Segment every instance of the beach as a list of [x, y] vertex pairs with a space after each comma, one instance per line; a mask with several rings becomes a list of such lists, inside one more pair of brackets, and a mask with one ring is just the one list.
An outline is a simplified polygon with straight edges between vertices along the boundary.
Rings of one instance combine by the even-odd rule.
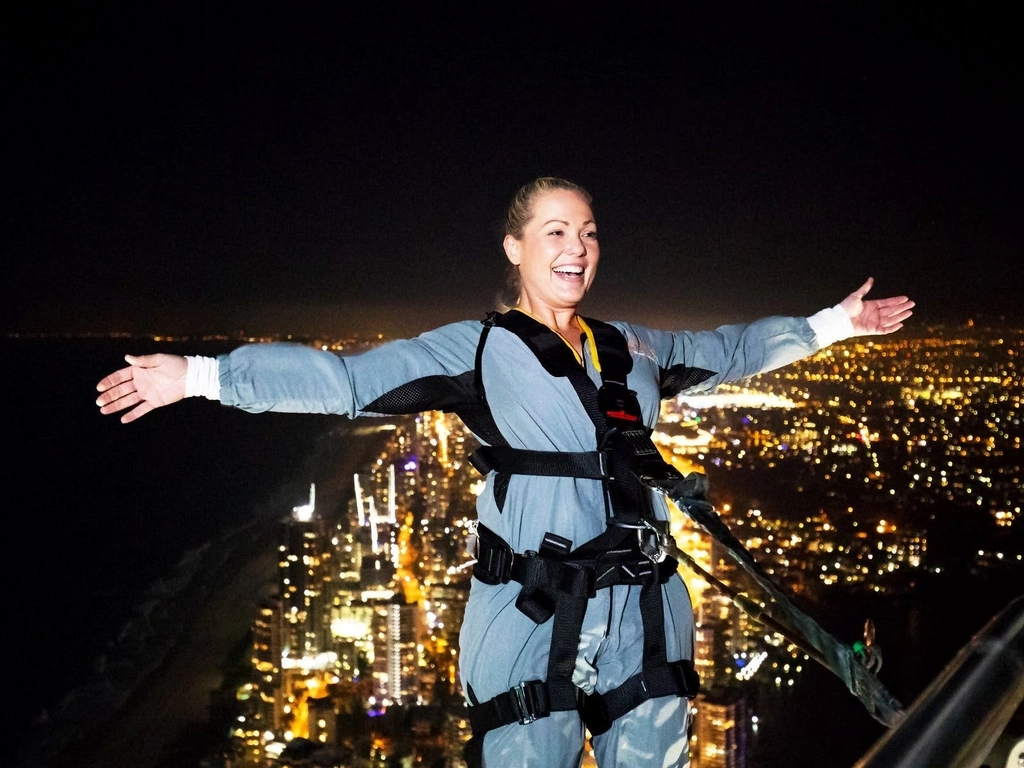
[[[233, 534], [229, 540], [217, 544], [223, 552], [208, 554], [220, 563], [177, 597], [189, 608], [177, 640], [168, 650], [159, 666], [147, 675], [129, 696], [113, 719], [60, 746], [40, 744], [34, 755], [26, 754], [21, 765], [32, 766], [31, 760], [44, 760], [55, 768], [149, 768], [196, 763], [195, 757], [210, 745], [188, 742], [188, 734], [204, 734], [209, 719], [211, 695], [221, 687], [224, 663], [246, 637], [261, 601], [274, 591], [277, 574], [275, 527], [264, 522]], [[194, 759], [177, 762], [187, 754]]]
[[[13, 381], [11, 395], [19, 405], [8, 421], [7, 438], [17, 447], [11, 467], [13, 516], [6, 526], [6, 538], [24, 558], [6, 558], [4, 578], [15, 587], [6, 617], [19, 631], [18, 656], [9, 673], [13, 708], [3, 727], [11, 765], [20, 768], [133, 765], [195, 765], [180, 749], [209, 739], [209, 708], [229, 658], [236, 658], [262, 598], [275, 586], [279, 522], [308, 497], [310, 483], [317, 483], [317, 508], [332, 516], [342, 509], [353, 474], [377, 450], [385, 433], [338, 417], [276, 414], [254, 415], [191, 400], [126, 426], [96, 413], [95, 381], [118, 365], [127, 351], [190, 351], [175, 345], [120, 339], [8, 339], [3, 356], [22, 374]], [[187, 345], [212, 354], [232, 345]], [[65, 381], [66, 396], [53, 398], [53, 381]], [[227, 728], [214, 735], [226, 742]]]

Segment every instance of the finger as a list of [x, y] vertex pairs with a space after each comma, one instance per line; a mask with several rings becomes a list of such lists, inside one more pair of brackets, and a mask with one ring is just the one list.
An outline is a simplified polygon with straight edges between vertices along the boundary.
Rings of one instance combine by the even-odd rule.
[[143, 401], [139, 406], [122, 416], [120, 420], [122, 424], [127, 424], [143, 416], [153, 410], [154, 410], [154, 406], [147, 401]]
[[96, 404], [101, 407], [114, 402], [132, 393], [136, 392], [135, 382], [130, 379], [120, 383], [105, 391], [96, 399]]
[[161, 364], [166, 356], [164, 353], [155, 353], [157, 354], [135, 356], [137, 355], [125, 355], [125, 360], [132, 366], [146, 368], [156, 367]]
[[124, 382], [132, 379], [132, 371], [131, 366], [118, 370], [102, 379], [97, 385], [97, 390], [103, 392]]
[[884, 308], [905, 305], [909, 308], [914, 306], [915, 302], [911, 301], [907, 296], [899, 296], [873, 300], [874, 305], [880, 308]]
[[893, 305], [883, 308], [879, 308], [878, 315], [883, 318], [892, 317], [905, 312], [911, 312], [915, 304], [911, 302], [904, 303]]
[[100, 406], [100, 413], [106, 415], [124, 410], [144, 401], [138, 393], [133, 391], [118, 399]]
[[913, 314], [912, 310], [907, 310], [886, 317], [882, 322], [884, 326], [888, 327], [895, 324], [901, 324]]

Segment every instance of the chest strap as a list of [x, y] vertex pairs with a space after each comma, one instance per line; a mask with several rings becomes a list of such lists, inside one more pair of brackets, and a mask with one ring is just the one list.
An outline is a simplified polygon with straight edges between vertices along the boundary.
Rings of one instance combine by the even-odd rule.
[[493, 471], [500, 473], [583, 478], [599, 480], [606, 480], [609, 476], [606, 466], [607, 458], [602, 452], [595, 451], [585, 452], [559, 452], [518, 449], [506, 446], [482, 446], [469, 455], [469, 461], [480, 474], [485, 476]]

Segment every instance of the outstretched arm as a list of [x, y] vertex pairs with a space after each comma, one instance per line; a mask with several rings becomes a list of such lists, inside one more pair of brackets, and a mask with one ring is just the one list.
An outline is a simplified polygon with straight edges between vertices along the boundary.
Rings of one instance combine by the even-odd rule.
[[867, 300], [863, 298], [870, 290], [873, 285], [873, 278], [869, 277], [863, 285], [843, 300], [840, 305], [849, 316], [853, 325], [854, 335], [874, 335], [889, 334], [900, 329], [904, 321], [910, 317], [915, 303], [906, 296], [899, 296], [882, 299]]
[[185, 397], [188, 363], [185, 357], [166, 354], [156, 354], [143, 356], [126, 355], [125, 359], [129, 365], [103, 378], [96, 386], [100, 394], [96, 401], [103, 415], [128, 410], [120, 419], [125, 424], [135, 420], [155, 409], [179, 401]]
[[863, 300], [874, 283], [871, 278], [840, 303], [806, 318], [769, 316], [748, 324], [722, 326], [712, 331], [670, 333], [633, 328], [640, 336], [637, 347], [650, 349], [664, 372], [670, 372], [677, 367], [702, 369], [713, 373], [700, 384], [690, 388], [693, 393], [710, 391], [723, 382], [735, 381], [778, 368], [806, 357], [837, 341], [859, 335], [889, 334], [900, 329], [904, 320], [911, 316], [914, 303], [905, 296], [874, 300]]
[[332, 414], [349, 416], [404, 413], [445, 409], [465, 393], [461, 375], [472, 370], [482, 325], [476, 321], [446, 325], [413, 339], [395, 341], [358, 355], [343, 356], [295, 343], [246, 344], [219, 358], [166, 355], [125, 356], [130, 365], [111, 374], [99, 382], [97, 404], [104, 415], [127, 410], [120, 420], [127, 424], [157, 408], [197, 395], [254, 413], [267, 411]]

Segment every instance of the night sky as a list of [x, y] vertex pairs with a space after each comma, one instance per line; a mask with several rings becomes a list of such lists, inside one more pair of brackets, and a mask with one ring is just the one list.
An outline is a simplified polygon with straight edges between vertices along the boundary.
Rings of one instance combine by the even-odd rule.
[[638, 3], [608, 16], [591, 3], [553, 2], [468, 14], [453, 4], [427, 3], [400, 12], [384, 2], [353, 9], [251, 5], [244, 11], [213, 3], [120, 8], [34, 4], [7, 18], [3, 34], [4, 212], [4, 331], [250, 332], [411, 334], [450, 320], [480, 317], [493, 306], [504, 272], [500, 223], [515, 188], [541, 174], [562, 175], [586, 186], [594, 195], [602, 248], [601, 274], [583, 309], [590, 315], [692, 329], [774, 313], [806, 314], [835, 303], [872, 274], [877, 297], [904, 292], [919, 302], [913, 324], [1004, 318], [1022, 323], [1022, 110], [1019, 46], [995, 6], [873, 3], [705, 4], [668, 11]]

